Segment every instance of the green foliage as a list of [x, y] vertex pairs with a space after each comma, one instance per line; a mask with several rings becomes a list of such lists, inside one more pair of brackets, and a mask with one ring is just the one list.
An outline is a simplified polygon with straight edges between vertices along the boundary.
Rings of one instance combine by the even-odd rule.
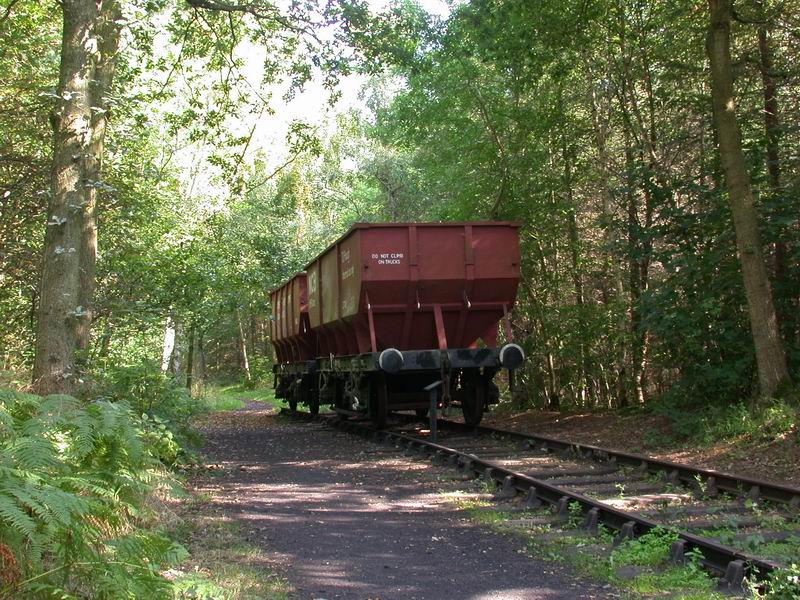
[[688, 567], [672, 567], [660, 573], [644, 573], [639, 575], [630, 582], [629, 586], [633, 591], [644, 594], [662, 594], [666, 591], [679, 590], [696, 590], [676, 596], [684, 600], [707, 600], [711, 598], [723, 598], [724, 596], [713, 595], [714, 582], [704, 570], [690, 566]]
[[680, 206], [667, 206], [660, 211], [665, 224], [659, 231], [659, 237], [667, 243], [654, 256], [664, 267], [663, 282], [642, 296], [643, 323], [659, 341], [655, 357], [658, 361], [681, 369], [681, 376], [665, 394], [664, 401], [671, 404], [701, 406], [718, 403], [729, 403], [733, 399], [746, 398], [752, 389], [755, 375], [754, 356], [747, 316], [741, 309], [746, 304], [733, 236], [729, 232], [731, 225], [724, 198], [710, 194], [704, 197], [705, 212], [699, 213]]
[[243, 384], [250, 389], [254, 389], [258, 387], [262, 387], [271, 386], [273, 381], [273, 374], [272, 370], [273, 364], [273, 360], [271, 355], [264, 355], [256, 354], [250, 360], [250, 379], [243, 382]]
[[[350, 14], [351, 38], [371, 72], [377, 63], [389, 66], [403, 80], [397, 95], [376, 95], [374, 136], [402, 153], [416, 174], [417, 190], [428, 199], [426, 218], [463, 219], [498, 217], [522, 221], [522, 280], [513, 318], [516, 334], [530, 359], [518, 379], [531, 404], [588, 407], [625, 406], [671, 391], [670, 400], [730, 403], [751, 395], [756, 388], [754, 350], [731, 218], [714, 143], [704, 39], [708, 13], [686, 3], [623, 1], [567, 6], [549, 1], [530, 4], [501, 0], [459, 3], [446, 21], [420, 20], [418, 9], [400, 1], [370, 21], [359, 2]], [[773, 278], [778, 307], [783, 307], [785, 338], [791, 364], [798, 365], [797, 320], [792, 307], [800, 282], [796, 220], [798, 171], [793, 149], [798, 147], [797, 108], [791, 102], [800, 83], [793, 61], [793, 3], [766, 7], [772, 57], [793, 74], [778, 83], [781, 111], [780, 160], [782, 190], [770, 189], [765, 148], [762, 69], [750, 51], [757, 24], [735, 23], [732, 53], [742, 59], [736, 75], [738, 117], [742, 125], [754, 189], [759, 194], [765, 257], [779, 242], [788, 247], [787, 270]]]
[[289, 596], [290, 584], [280, 577], [264, 568], [268, 561], [263, 550], [248, 540], [247, 532], [240, 524], [218, 512], [209, 501], [192, 495], [182, 505], [181, 513], [183, 518], [174, 536], [190, 549], [192, 557], [171, 571], [177, 599], [220, 600], [286, 600]]
[[[259, 386], [269, 382], [271, 371], [267, 291], [285, 280], [354, 222], [500, 218], [521, 221], [522, 280], [511, 324], [529, 358], [518, 376], [520, 405], [596, 408], [634, 404], [659, 396], [671, 405], [728, 405], [752, 395], [756, 382], [754, 351], [735, 240], [714, 139], [704, 44], [706, 12], [690, 3], [630, 0], [572, 4], [502, 0], [455, 2], [447, 19], [433, 18], [414, 0], [394, 2], [377, 15], [364, 0], [328, 3], [292, 2], [280, 9], [222, 12], [191, 7], [184, 2], [139, 0], [123, 3], [126, 41], [118, 61], [99, 197], [100, 222], [93, 346], [85, 352], [84, 365], [112, 371], [104, 397], [130, 400], [167, 463], [190, 436], [185, 424], [194, 407], [155, 372], [137, 373], [138, 366], [160, 355], [166, 316], [183, 325], [178, 345], [186, 359], [191, 335], [197, 384], [210, 379]], [[59, 5], [15, 1], [0, 24], [0, 101], [0, 175], [0, 367], [23, 373], [31, 364], [52, 140], [49, 118], [58, 71]], [[733, 42], [738, 112], [767, 255], [786, 249], [786, 272], [773, 271], [773, 284], [793, 373], [800, 364], [796, 302], [800, 285], [800, 230], [795, 226], [800, 194], [796, 51], [797, 0], [763, 4], [764, 15], [747, 14], [734, 23]], [[366, 109], [356, 108], [313, 124], [287, 117], [283, 147], [256, 146], [279, 93], [289, 101], [316, 73], [328, 90], [353, 67], [373, 77], [361, 92]], [[771, 182], [764, 119], [762, 72], [776, 74], [780, 186]], [[710, 408], [704, 421], [675, 414], [675, 438], [699, 437], [705, 421], [750, 436], [736, 419]], [[754, 41], [760, 26], [768, 26], [774, 69], [761, 69]], [[779, 431], [789, 417], [769, 409], [761, 422], [767, 431]], [[185, 367], [173, 369], [177, 384], [184, 383]], [[251, 75], [256, 62], [264, 67], [261, 80]], [[251, 373], [242, 374], [246, 347]]]
[[571, 527], [577, 527], [581, 525], [584, 518], [583, 512], [583, 508], [580, 502], [576, 501], [569, 502], [568, 508], [569, 514], [568, 518], [568, 522]]
[[252, 389], [242, 384], [236, 384], [222, 387], [211, 385], [206, 388], [203, 395], [203, 399], [208, 409], [212, 411], [235, 410], [244, 406], [244, 403], [249, 401], [260, 402], [264, 402], [271, 405], [276, 408], [280, 408], [284, 405], [282, 400], [275, 398], [273, 388]]
[[175, 583], [176, 593], [176, 598], [188, 598], [200, 600], [227, 600], [229, 595], [226, 589], [215, 582], [202, 575], [196, 574], [192, 574], [178, 579]]
[[40, 274], [41, 246], [44, 232], [46, 193], [49, 183], [49, 161], [52, 130], [47, 117], [53, 98], [53, 88], [58, 75], [56, 48], [61, 26], [45, 3], [19, 2], [14, 7], [10, 18], [4, 18], [0, 24], [0, 72], [0, 105], [10, 109], [0, 111], [0, 367], [14, 369], [25, 368], [33, 358], [33, 324], [31, 311], [35, 309]]
[[716, 404], [693, 408], [689, 412], [684, 405], [664, 399], [650, 407], [653, 412], [667, 416], [671, 421], [671, 436], [660, 435], [655, 441], [662, 445], [689, 440], [697, 444], [710, 444], [723, 440], [737, 440], [750, 443], [767, 443], [793, 437], [800, 441], [798, 428], [800, 410], [794, 400], [772, 400], [760, 405], [747, 404], [742, 402], [727, 406]]
[[142, 433], [150, 450], [160, 461], [166, 465], [174, 465], [180, 459], [183, 448], [176, 440], [173, 432], [170, 428], [169, 423], [155, 414], [149, 416], [143, 412], [141, 416], [142, 426]]
[[611, 562], [614, 566], [634, 565], [643, 566], [652, 566], [664, 563], [668, 558], [669, 547], [679, 537], [673, 532], [660, 528], [656, 528], [634, 539], [625, 541], [612, 553]]
[[92, 385], [84, 394], [115, 402], [127, 402], [137, 415], [141, 415], [143, 431], [158, 457], [166, 464], [171, 465], [180, 459], [186, 459], [190, 449], [200, 441], [190, 422], [192, 418], [205, 410], [202, 400], [191, 396], [186, 388], [177, 384], [173, 378], [161, 372], [156, 365], [145, 362], [131, 366], [110, 367], [96, 374]]
[[84, 404], [70, 396], [36, 396], [0, 390], [0, 545], [5, 573], [0, 592], [11, 596], [82, 597], [90, 590], [93, 598], [170, 598], [170, 583], [159, 574], [161, 570], [185, 557], [185, 550], [155, 530], [142, 528], [148, 515], [144, 502], [164, 477], [163, 468], [151, 452], [140, 422], [128, 403], [99, 400]]
[[793, 563], [788, 568], [775, 570], [770, 576], [766, 586], [765, 594], [758, 596], [764, 600], [796, 600], [800, 595], [800, 565]]
[[[700, 590], [709, 593], [715, 583], [701, 565], [702, 555], [696, 551], [688, 551], [686, 565], [680, 567], [668, 565], [668, 555], [670, 546], [679, 537], [673, 532], [658, 527], [632, 540], [626, 540], [610, 554], [609, 564], [615, 569], [628, 565], [651, 568], [639, 574], [626, 584], [631, 590], [641, 593], [662, 593], [669, 590]], [[709, 597], [699, 594], [698, 597]]]

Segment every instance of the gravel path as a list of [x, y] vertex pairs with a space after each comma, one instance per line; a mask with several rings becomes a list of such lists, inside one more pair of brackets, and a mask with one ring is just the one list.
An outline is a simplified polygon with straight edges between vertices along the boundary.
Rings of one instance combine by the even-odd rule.
[[272, 414], [261, 404], [251, 403], [245, 409], [217, 416], [204, 426], [207, 459], [221, 468], [219, 476], [202, 480], [202, 487], [232, 517], [243, 523], [250, 541], [261, 546], [272, 561], [270, 566], [290, 580], [298, 598], [377, 600], [414, 599], [446, 600], [616, 598], [614, 591], [576, 579], [562, 566], [526, 556], [522, 542], [476, 525], [439, 491], [450, 472], [432, 468], [320, 424], [292, 422]]

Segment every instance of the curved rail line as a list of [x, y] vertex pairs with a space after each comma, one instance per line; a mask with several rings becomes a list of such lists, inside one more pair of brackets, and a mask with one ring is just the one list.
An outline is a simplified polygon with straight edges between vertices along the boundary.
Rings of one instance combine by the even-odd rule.
[[[677, 564], [684, 563], [688, 551], [700, 551], [705, 568], [720, 578], [720, 589], [741, 590], [744, 580], [763, 581], [770, 573], [787, 566], [780, 560], [754, 552], [735, 547], [736, 542], [761, 539], [765, 542], [792, 543], [800, 537], [800, 489], [769, 482], [554, 438], [487, 427], [472, 427], [442, 418], [437, 423], [442, 437], [437, 443], [427, 439], [430, 432], [411, 419], [397, 429], [377, 430], [367, 423], [320, 416], [325, 422], [349, 432], [426, 456], [434, 462], [457, 468], [470, 477], [482, 476], [486, 482], [496, 487], [495, 497], [509, 499], [523, 494], [525, 508], [536, 509], [547, 503], [553, 507], [558, 518], [565, 520], [574, 517], [579, 506], [585, 530], [597, 534], [600, 524], [616, 531], [615, 544], [658, 528], [672, 530], [678, 537], [670, 549], [670, 559]], [[757, 505], [770, 512], [770, 519], [764, 524], [751, 517]], [[749, 506], [729, 500], [732, 495], [749, 502]], [[776, 525], [778, 518], [781, 525], [769, 531], [769, 523]], [[756, 527], [757, 533], [741, 531]], [[644, 507], [632, 511], [627, 505]]]

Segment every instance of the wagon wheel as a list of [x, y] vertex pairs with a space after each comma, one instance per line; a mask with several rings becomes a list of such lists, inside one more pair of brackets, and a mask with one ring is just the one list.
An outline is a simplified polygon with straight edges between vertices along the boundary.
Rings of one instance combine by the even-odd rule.
[[318, 415], [320, 406], [320, 400], [318, 391], [315, 389], [310, 389], [308, 395], [308, 403], [309, 411], [312, 416]]
[[464, 383], [463, 398], [461, 402], [462, 410], [465, 423], [470, 426], [477, 426], [482, 419], [486, 400], [486, 384], [479, 376], [475, 375], [467, 377]]
[[298, 404], [301, 400], [302, 394], [302, 384], [301, 380], [297, 380], [294, 385], [292, 392], [288, 399], [291, 414], [296, 414]]
[[346, 400], [344, 390], [344, 384], [341, 379], [337, 379], [335, 383], [335, 387], [334, 406], [338, 408], [349, 408], [346, 404]]
[[376, 375], [370, 382], [369, 407], [369, 412], [370, 418], [375, 427], [381, 429], [386, 426], [388, 411], [388, 392], [385, 378], [381, 375]]

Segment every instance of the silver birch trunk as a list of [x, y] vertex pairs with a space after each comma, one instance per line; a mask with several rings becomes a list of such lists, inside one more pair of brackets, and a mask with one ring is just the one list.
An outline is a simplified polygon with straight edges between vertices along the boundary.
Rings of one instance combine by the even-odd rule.
[[161, 368], [161, 372], [165, 373], [169, 370], [175, 345], [176, 332], [174, 320], [170, 314], [165, 320], [164, 332], [162, 349]]
[[241, 317], [241, 312], [237, 307], [236, 314], [239, 332], [239, 341], [241, 348], [242, 367], [245, 373], [246, 381], [251, 382], [251, 375], [246, 341], [244, 329]]

